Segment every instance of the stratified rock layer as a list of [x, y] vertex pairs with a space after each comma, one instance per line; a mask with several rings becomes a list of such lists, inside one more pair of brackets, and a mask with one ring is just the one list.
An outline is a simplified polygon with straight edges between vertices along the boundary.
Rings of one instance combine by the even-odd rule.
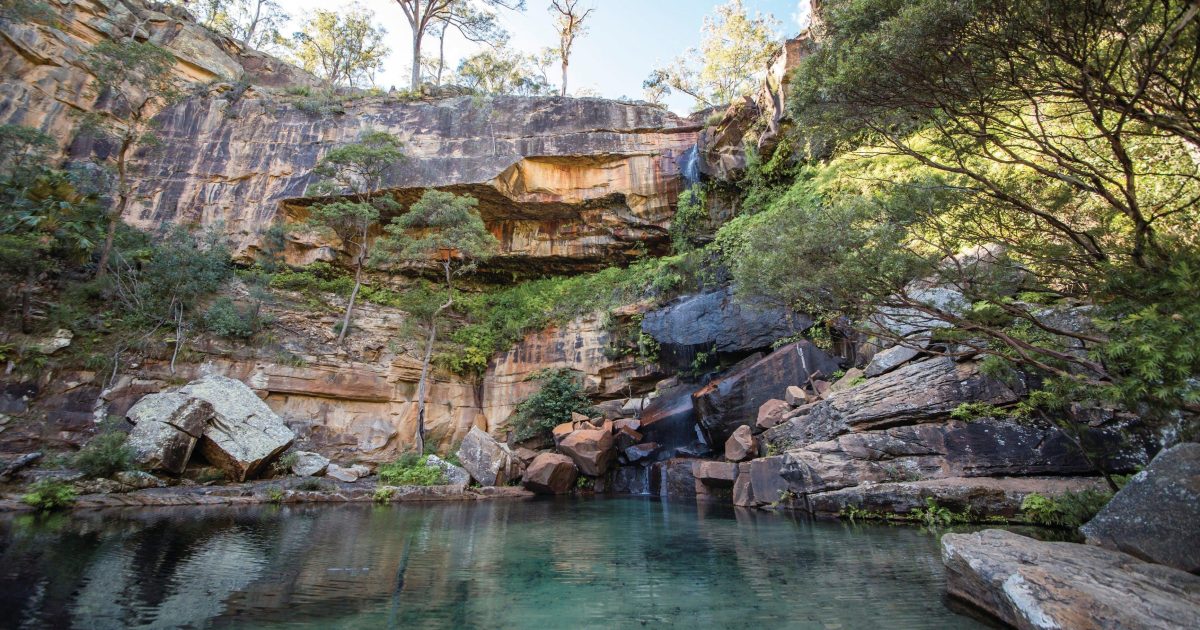
[[1126, 554], [1074, 543], [1043, 542], [1001, 530], [988, 530], [970, 534], [947, 534], [942, 537], [942, 558], [946, 567], [949, 593], [983, 609], [1013, 627], [1027, 629], [1105, 628], [1114, 629], [1167, 629], [1200, 627], [1200, 577], [1161, 565], [1146, 563]]

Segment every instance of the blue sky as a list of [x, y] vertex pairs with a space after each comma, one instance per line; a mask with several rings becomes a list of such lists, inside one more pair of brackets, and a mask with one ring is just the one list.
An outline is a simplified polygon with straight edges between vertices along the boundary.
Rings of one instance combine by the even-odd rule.
[[[688, 48], [699, 43], [703, 18], [724, 2], [712, 0], [589, 0], [596, 10], [591, 19], [589, 35], [575, 43], [569, 82], [572, 89], [588, 88], [610, 98], [622, 97], [642, 98], [642, 82], [656, 65], [665, 64]], [[410, 32], [399, 6], [392, 0], [360, 0], [361, 5], [374, 11], [379, 21], [388, 31], [388, 41], [392, 54], [377, 80], [383, 88], [406, 86], [410, 51]], [[512, 46], [532, 53], [555, 43], [557, 38], [547, 8], [550, 0], [527, 0], [527, 10], [522, 14], [502, 13], [502, 20], [513, 37]], [[799, 8], [808, 6], [808, 0], [743, 0], [749, 12], [771, 13], [779, 22], [779, 36], [792, 36], [799, 32]], [[322, 0], [286, 0], [280, 3], [295, 15], [320, 7], [347, 6], [351, 3]], [[472, 52], [474, 44], [447, 39], [448, 56], [456, 60]], [[692, 105], [691, 98], [676, 95], [667, 102], [675, 111], [688, 112]]]

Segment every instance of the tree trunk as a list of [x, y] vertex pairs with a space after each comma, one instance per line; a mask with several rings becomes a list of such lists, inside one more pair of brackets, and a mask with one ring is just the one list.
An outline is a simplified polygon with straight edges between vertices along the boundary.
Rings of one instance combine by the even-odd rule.
[[562, 62], [562, 75], [561, 96], [566, 97], [568, 90], [568, 61], [565, 55]]
[[100, 279], [105, 277], [118, 225], [127, 208], [129, 196], [126, 158], [132, 143], [132, 136], [127, 134], [123, 139], [117, 158], [118, 176], [118, 203], [115, 209], [110, 212], [105, 241], [102, 250], [95, 278]]
[[439, 38], [439, 59], [438, 70], [436, 80], [436, 84], [440, 87], [442, 83], [445, 61], [444, 43], [446, 31], [446, 25], [443, 25], [440, 37]]
[[252, 40], [258, 25], [260, 17], [262, 5], [264, 0], [257, 0], [254, 16], [249, 26], [245, 35], [245, 43], [249, 46], [253, 47]]
[[361, 277], [363, 266], [362, 255], [360, 254], [357, 262], [354, 286], [346, 310], [336, 343], [341, 346], [347, 334], [350, 325], [352, 313], [356, 298], [361, 286]]
[[415, 443], [418, 455], [424, 455], [424, 445], [426, 394], [430, 365], [436, 337], [438, 316], [453, 305], [453, 297], [452, 278], [450, 268], [450, 261], [446, 259], [443, 263], [448, 294], [447, 302], [440, 306], [431, 317], [429, 334], [424, 355], [421, 374], [418, 385], [418, 393], [417, 406], [418, 410], [417, 425], [415, 436]]
[[419, 92], [420, 87], [421, 73], [420, 63], [421, 57], [421, 41], [423, 33], [419, 32], [414, 26], [413, 38], [412, 57], [411, 91], [415, 93]]

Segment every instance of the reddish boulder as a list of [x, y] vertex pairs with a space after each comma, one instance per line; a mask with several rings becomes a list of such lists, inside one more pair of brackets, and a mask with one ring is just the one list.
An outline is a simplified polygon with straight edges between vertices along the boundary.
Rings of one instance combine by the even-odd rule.
[[564, 494], [570, 492], [574, 486], [578, 475], [578, 471], [575, 464], [569, 456], [556, 453], [543, 453], [535, 457], [526, 470], [523, 482], [526, 488], [536, 493], [543, 494]]
[[619, 431], [623, 428], [627, 428], [636, 431], [640, 428], [642, 422], [638, 419], [634, 419], [631, 418], [627, 419], [618, 419], [613, 421], [614, 430]]
[[562, 423], [553, 427], [552, 432], [553, 438], [556, 443], [560, 442], [564, 439], [571, 433], [576, 430], [573, 422], [565, 422], [567, 423]]
[[598, 477], [606, 472], [614, 456], [614, 439], [611, 432], [601, 429], [593, 430], [577, 430], [563, 439], [559, 446], [561, 451], [571, 457], [582, 473], [589, 476]]
[[737, 428], [725, 443], [725, 455], [726, 459], [732, 462], [740, 462], [755, 457], [758, 451], [756, 438], [755, 439], [749, 426], [744, 425]]
[[622, 451], [641, 442], [643, 438], [642, 434], [626, 427], [622, 427], [615, 432], [615, 441], [618, 449]]
[[807, 395], [804, 389], [799, 386], [793, 385], [787, 387], [785, 391], [785, 401], [793, 407], [802, 405], [808, 403]]
[[785, 414], [791, 410], [791, 406], [786, 401], [778, 399], [771, 399], [764, 403], [759, 408], [756, 423], [756, 428], [760, 430], [765, 430], [775, 426], [783, 420]]

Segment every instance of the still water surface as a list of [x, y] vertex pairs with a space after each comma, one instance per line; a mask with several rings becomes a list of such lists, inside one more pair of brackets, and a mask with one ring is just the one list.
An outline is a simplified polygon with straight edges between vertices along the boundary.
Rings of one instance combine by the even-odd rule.
[[977, 628], [980, 624], [947, 608], [936, 538], [915, 528], [800, 521], [777, 515], [636, 498], [607, 498], [423, 505], [220, 508], [170, 508], [106, 511], [44, 517], [27, 515], [0, 517], [0, 627], [73, 628], [646, 628]]

